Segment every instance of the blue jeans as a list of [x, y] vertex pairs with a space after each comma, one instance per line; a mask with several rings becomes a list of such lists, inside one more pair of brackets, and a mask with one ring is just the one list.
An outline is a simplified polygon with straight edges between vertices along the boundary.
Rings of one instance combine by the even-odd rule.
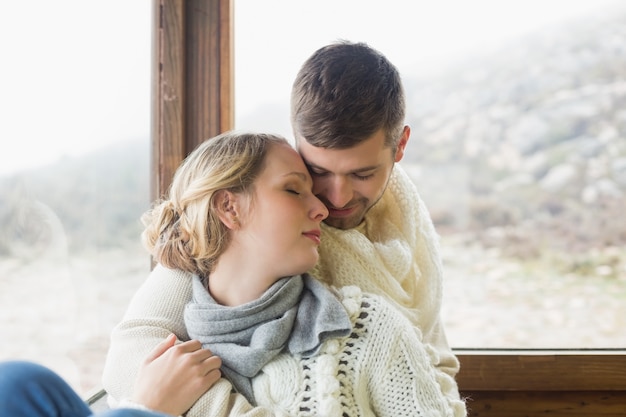
[[[66, 382], [58, 375], [49, 369], [34, 363], [23, 361], [0, 362], [0, 417], [85, 417], [94, 415], [88, 406]], [[96, 417], [168, 417], [167, 415], [148, 411], [132, 409], [116, 409], [98, 413]]]

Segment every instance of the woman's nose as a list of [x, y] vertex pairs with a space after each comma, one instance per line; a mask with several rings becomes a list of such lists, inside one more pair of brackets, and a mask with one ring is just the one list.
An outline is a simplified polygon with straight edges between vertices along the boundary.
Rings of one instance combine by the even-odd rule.
[[329, 213], [329, 212], [327, 208], [323, 202], [316, 197], [312, 195], [313, 201], [313, 206], [312, 210], [311, 215], [312, 218], [321, 222], [323, 220], [328, 217]]

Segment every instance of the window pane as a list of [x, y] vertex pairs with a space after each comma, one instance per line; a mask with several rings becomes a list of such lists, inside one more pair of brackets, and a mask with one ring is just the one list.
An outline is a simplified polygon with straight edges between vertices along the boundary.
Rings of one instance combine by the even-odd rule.
[[133, 292], [149, 271], [151, 261], [139, 244], [139, 216], [149, 205], [149, 177], [150, 1], [64, 1], [7, 2], [0, 7], [0, 48], [3, 52], [0, 102], [2, 117], [2, 150], [0, 154], [0, 317], [0, 359], [27, 359], [36, 361], [55, 369], [83, 396], [99, 384], [111, 329], [121, 318]]
[[373, 1], [327, 1], [307, 2], [239, 0], [235, 3], [236, 128], [269, 130], [291, 137], [288, 100], [292, 81], [301, 64], [316, 48], [340, 38], [366, 42], [383, 52], [398, 67], [404, 79], [408, 102], [408, 121], [413, 131], [402, 165], [414, 179], [441, 236], [445, 273], [444, 320], [452, 347], [515, 348], [605, 348], [626, 346], [626, 222], [623, 218], [626, 202], [626, 5], [619, 1], [448, 1], [386, 2], [384, 7]]

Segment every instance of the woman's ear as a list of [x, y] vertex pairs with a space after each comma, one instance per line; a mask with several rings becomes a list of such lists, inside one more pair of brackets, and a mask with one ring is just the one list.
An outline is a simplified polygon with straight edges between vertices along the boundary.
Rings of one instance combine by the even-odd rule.
[[239, 228], [239, 218], [237, 196], [232, 192], [225, 190], [220, 190], [216, 193], [215, 200], [215, 208], [220, 219], [224, 225], [230, 229], [235, 229]]

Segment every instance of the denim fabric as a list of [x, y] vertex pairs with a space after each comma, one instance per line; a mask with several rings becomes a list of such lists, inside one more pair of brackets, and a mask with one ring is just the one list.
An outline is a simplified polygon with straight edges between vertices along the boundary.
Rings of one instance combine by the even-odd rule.
[[[94, 415], [87, 405], [67, 383], [59, 376], [48, 368], [34, 363], [23, 361], [0, 362], [0, 417], [86, 417]], [[104, 411], [93, 416], [102, 417], [168, 417], [164, 414], [134, 409], [117, 409]]]

